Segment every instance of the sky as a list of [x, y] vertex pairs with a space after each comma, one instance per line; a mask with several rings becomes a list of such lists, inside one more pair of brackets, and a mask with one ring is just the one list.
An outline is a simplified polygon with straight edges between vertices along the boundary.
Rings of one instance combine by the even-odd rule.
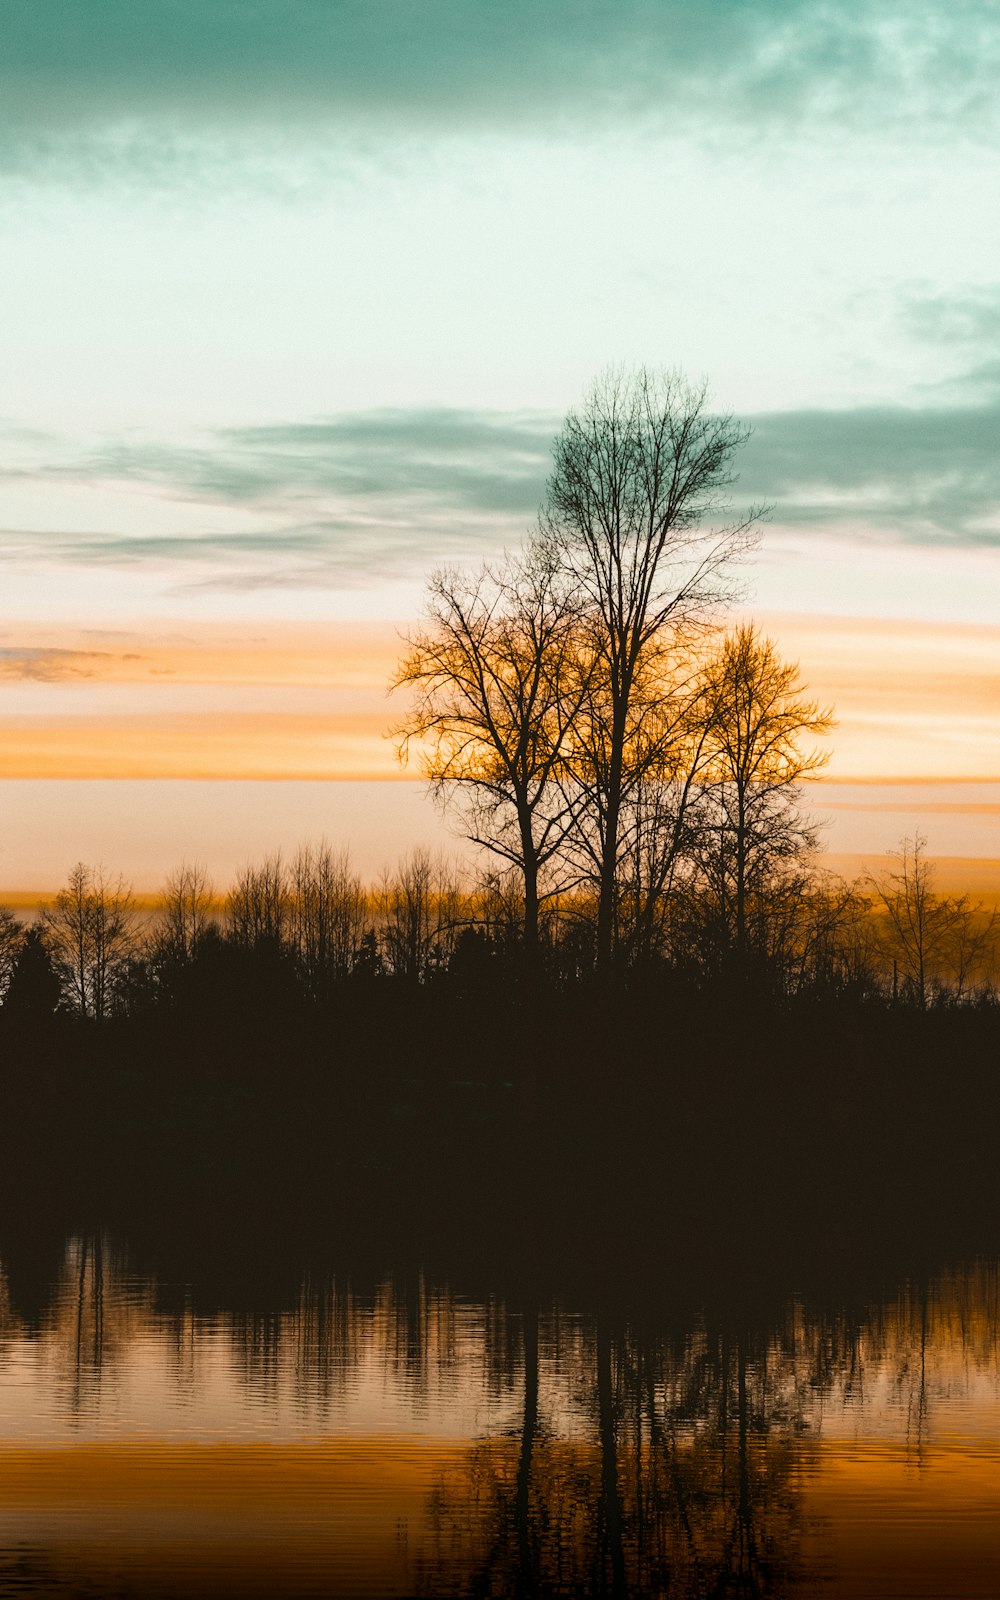
[[0, 890], [54, 887], [75, 860], [96, 853], [150, 887], [167, 859], [205, 857], [223, 875], [244, 855], [325, 832], [369, 864], [449, 835], [384, 736], [398, 712], [384, 690], [433, 566], [474, 563], [520, 541], [535, 516], [561, 420], [608, 364], [679, 368], [752, 428], [733, 502], [772, 507], [742, 600], [839, 715], [822, 807], [833, 852], [883, 851], [920, 825], [937, 855], [1000, 859], [1000, 102], [1000, 23], [987, 0], [545, 0], [45, 0], [6, 0], [0, 61], [0, 577]]

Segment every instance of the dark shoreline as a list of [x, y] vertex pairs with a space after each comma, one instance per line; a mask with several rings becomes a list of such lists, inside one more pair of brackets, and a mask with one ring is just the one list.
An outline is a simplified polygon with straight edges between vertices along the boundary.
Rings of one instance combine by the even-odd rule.
[[527, 1280], [577, 1282], [614, 1296], [646, 1274], [651, 1257], [680, 1285], [723, 1274], [733, 1284], [821, 1282], [881, 1261], [898, 1271], [996, 1252], [1000, 1231], [995, 1132], [1000, 1121], [1000, 1014], [995, 1007], [921, 1011], [837, 1000], [766, 1003], [759, 998], [638, 990], [611, 999], [580, 992], [483, 995], [388, 983], [348, 986], [327, 1006], [207, 1017], [170, 1013], [92, 1025], [56, 1018], [42, 1027], [2, 1026], [0, 1237], [102, 1228], [175, 1251], [281, 1259], [347, 1250], [359, 1259], [454, 1262]]

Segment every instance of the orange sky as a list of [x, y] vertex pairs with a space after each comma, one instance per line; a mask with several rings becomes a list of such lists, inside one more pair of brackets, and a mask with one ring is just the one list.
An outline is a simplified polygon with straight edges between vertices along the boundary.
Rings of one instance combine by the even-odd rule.
[[[0, 778], [45, 777], [391, 779], [403, 776], [385, 732], [404, 705], [385, 693], [401, 649], [398, 629], [391, 623], [228, 628], [151, 624], [142, 633], [66, 632], [28, 626], [1, 636]], [[811, 694], [837, 711], [828, 776], [840, 780], [961, 779], [1000, 780], [1000, 632], [983, 626], [786, 616], [760, 618], [786, 655], [799, 660]]]
[[[0, 841], [0, 895], [49, 896], [75, 861], [104, 862], [150, 893], [182, 858], [203, 860], [220, 883], [249, 858], [321, 837], [350, 849], [359, 871], [371, 878], [417, 844], [455, 852], [462, 847], [422, 792], [417, 765], [401, 768], [386, 733], [406, 704], [386, 691], [403, 646], [396, 623], [188, 625], [151, 621], [141, 631], [75, 630], [37, 623], [0, 632], [0, 778], [5, 828]], [[810, 694], [837, 711], [830, 765], [810, 796], [812, 807], [827, 816], [826, 848], [850, 874], [920, 828], [933, 856], [952, 858], [948, 883], [996, 896], [1000, 848], [1000, 634], [983, 626], [776, 615], [758, 617], [786, 657], [797, 659]]]

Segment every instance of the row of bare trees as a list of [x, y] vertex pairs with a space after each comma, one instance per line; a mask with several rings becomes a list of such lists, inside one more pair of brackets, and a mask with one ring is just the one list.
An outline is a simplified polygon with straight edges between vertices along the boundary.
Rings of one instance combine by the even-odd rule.
[[[221, 954], [260, 963], [264, 986], [280, 961], [302, 997], [321, 1002], [343, 980], [381, 975], [420, 983], [448, 973], [473, 980], [520, 970], [525, 906], [508, 876], [492, 872], [473, 883], [419, 850], [373, 886], [364, 885], [345, 855], [324, 844], [304, 847], [285, 863], [278, 855], [242, 869], [226, 894], [217, 894], [202, 868], [185, 864], [170, 876], [154, 906], [140, 906], [124, 879], [79, 863], [39, 920], [25, 924], [0, 908], [0, 999], [13, 1010], [61, 1007], [97, 1021], [171, 997], [176, 978]], [[938, 893], [922, 837], [904, 841], [890, 871], [851, 885], [802, 867], [766, 878], [747, 872], [741, 912], [745, 950], [759, 982], [782, 994], [837, 991], [913, 1004], [963, 1003], [995, 994], [1000, 937], [998, 913], [961, 896]], [[698, 982], [732, 972], [732, 885], [705, 874], [684, 876], [661, 901], [648, 939], [658, 961]], [[599, 906], [591, 890], [547, 898], [538, 921], [539, 958], [552, 980], [564, 984], [585, 981], [594, 968]]]
[[[287, 863], [277, 854], [242, 869], [226, 893], [217, 894], [203, 867], [186, 863], [170, 875], [153, 907], [140, 905], [124, 878], [79, 862], [37, 922], [22, 925], [11, 911], [0, 908], [0, 1000], [58, 1002], [77, 1015], [99, 1021], [153, 997], [178, 973], [220, 947], [244, 956], [265, 956], [288, 963], [304, 996], [319, 1001], [337, 981], [359, 973], [385, 974], [418, 981], [447, 968], [460, 934], [477, 917], [454, 869], [419, 849], [370, 889], [352, 869], [348, 856], [323, 843], [302, 847]], [[485, 927], [498, 913], [488, 891], [475, 899]]]

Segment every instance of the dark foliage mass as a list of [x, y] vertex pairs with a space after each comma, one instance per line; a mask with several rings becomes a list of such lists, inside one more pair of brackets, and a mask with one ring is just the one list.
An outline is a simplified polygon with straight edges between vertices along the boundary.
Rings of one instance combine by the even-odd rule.
[[779, 1250], [922, 1225], [932, 1237], [942, 1187], [950, 1208], [987, 1227], [994, 1212], [994, 1132], [1000, 1104], [998, 1012], [994, 1006], [906, 1006], [817, 991], [779, 999], [733, 982], [692, 985], [668, 971], [645, 974], [617, 993], [496, 972], [474, 944], [452, 972], [423, 983], [359, 972], [320, 1001], [304, 1001], [292, 966], [278, 948], [248, 952], [214, 936], [178, 978], [171, 1001], [95, 1023], [8, 1004], [0, 1014], [5, 1200], [32, 1192], [32, 1207], [71, 1194], [77, 1206], [140, 1216], [147, 1205], [165, 1205], [176, 1221], [235, 1206], [267, 1228], [285, 1215], [356, 1218], [360, 1209], [393, 1216], [393, 1227], [466, 1230], [483, 1247], [497, 1225], [561, 1259], [580, 1251], [595, 1227], [640, 1259], [650, 1230], [761, 1227]]

